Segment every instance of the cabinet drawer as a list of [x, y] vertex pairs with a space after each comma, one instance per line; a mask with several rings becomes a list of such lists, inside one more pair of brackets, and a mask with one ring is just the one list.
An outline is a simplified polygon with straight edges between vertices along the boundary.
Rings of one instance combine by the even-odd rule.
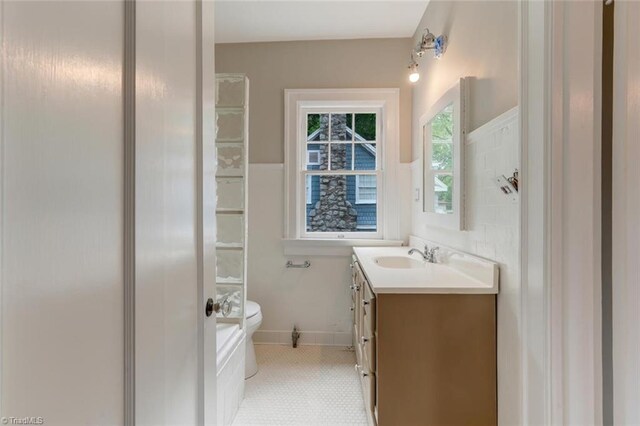
[[[368, 412], [374, 413], [376, 400], [375, 396], [376, 386], [376, 378], [375, 373], [370, 371], [364, 366], [356, 365], [356, 369], [360, 378], [363, 393], [365, 408]], [[365, 365], [368, 360], [364, 359]]]
[[375, 361], [376, 347], [375, 336], [368, 331], [365, 331], [364, 335], [361, 337], [360, 346], [359, 348], [363, 357], [366, 358], [366, 362], [363, 360], [363, 364], [367, 367], [370, 372], [376, 372], [376, 366]]
[[[376, 301], [375, 297], [368, 297], [366, 290], [363, 294], [361, 305], [363, 322], [363, 328], [366, 327], [373, 333], [376, 329], [375, 324], [376, 305]], [[365, 282], [365, 287], [368, 288], [368, 286]]]

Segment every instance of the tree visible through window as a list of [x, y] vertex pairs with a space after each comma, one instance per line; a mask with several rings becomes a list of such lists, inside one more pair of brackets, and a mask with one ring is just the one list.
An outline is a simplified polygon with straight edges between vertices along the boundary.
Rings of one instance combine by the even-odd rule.
[[371, 112], [362, 113], [358, 112], [327, 111], [318, 113], [307, 113], [306, 118], [306, 130], [304, 143], [307, 161], [302, 171], [306, 188], [306, 232], [311, 233], [377, 232], [377, 213], [378, 198], [377, 182], [379, 172], [378, 143], [378, 114]]
[[434, 211], [438, 213], [449, 213], [453, 211], [453, 163], [454, 159], [453, 146], [453, 106], [449, 105], [434, 117], [431, 123], [431, 169], [433, 173], [434, 197]]

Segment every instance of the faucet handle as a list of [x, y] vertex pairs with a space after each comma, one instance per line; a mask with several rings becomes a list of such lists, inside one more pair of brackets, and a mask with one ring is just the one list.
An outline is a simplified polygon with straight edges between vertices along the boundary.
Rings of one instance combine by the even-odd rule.
[[436, 246], [437, 247], [434, 247], [428, 251], [427, 255], [429, 258], [431, 263], [437, 263], [438, 260], [436, 256], [436, 252], [441, 248]]
[[425, 254], [429, 252], [429, 248], [427, 244], [425, 244], [424, 248], [424, 252]]

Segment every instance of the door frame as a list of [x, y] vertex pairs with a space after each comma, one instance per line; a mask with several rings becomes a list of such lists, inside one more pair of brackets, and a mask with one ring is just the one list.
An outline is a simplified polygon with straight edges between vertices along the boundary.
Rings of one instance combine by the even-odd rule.
[[601, 200], [600, 167], [602, 2], [545, 2], [526, 0], [520, 3], [520, 62], [519, 103], [521, 110], [521, 165], [522, 169], [521, 240], [522, 376], [521, 413], [523, 425], [602, 424], [602, 371], [600, 229]]
[[640, 3], [617, 1], [614, 12], [615, 25], [614, 30], [615, 43], [614, 50], [613, 154], [612, 229], [612, 289], [613, 377], [613, 424], [640, 424], [640, 409], [638, 402], [640, 375], [640, 331], [638, 305], [640, 298], [639, 269], [637, 261], [640, 251], [638, 240], [640, 236], [640, 222], [637, 217], [640, 204], [637, 186], [638, 169], [637, 162], [640, 157], [636, 136], [640, 130], [639, 122], [633, 119], [640, 111], [638, 76], [640, 43], [637, 37], [637, 26], [640, 22]]
[[205, 317], [205, 302], [210, 298], [216, 299], [216, 214], [216, 187], [215, 176], [217, 167], [215, 141], [216, 134], [215, 103], [216, 98], [214, 23], [214, 2], [210, 0], [196, 0], [197, 85], [196, 110], [196, 168], [197, 210], [196, 229], [197, 235], [198, 289], [197, 302], [200, 307], [198, 321], [198, 372], [199, 376], [198, 391], [199, 416], [198, 423], [202, 425], [215, 425], [217, 421], [217, 374], [216, 315]]

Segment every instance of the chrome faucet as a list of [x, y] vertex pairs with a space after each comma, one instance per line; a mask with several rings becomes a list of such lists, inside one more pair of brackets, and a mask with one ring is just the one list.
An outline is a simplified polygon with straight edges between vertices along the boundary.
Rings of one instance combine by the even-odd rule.
[[436, 253], [440, 248], [436, 246], [428, 250], [424, 250], [426, 251], [427, 258], [426, 261], [430, 263], [437, 263], [437, 260]]
[[415, 248], [410, 249], [407, 255], [411, 255], [417, 252], [418, 253], [422, 256], [424, 261], [431, 263], [437, 263], [436, 253], [439, 249], [439, 247], [434, 247], [430, 249], [429, 249], [428, 245], [425, 245], [424, 252], [421, 251]]

